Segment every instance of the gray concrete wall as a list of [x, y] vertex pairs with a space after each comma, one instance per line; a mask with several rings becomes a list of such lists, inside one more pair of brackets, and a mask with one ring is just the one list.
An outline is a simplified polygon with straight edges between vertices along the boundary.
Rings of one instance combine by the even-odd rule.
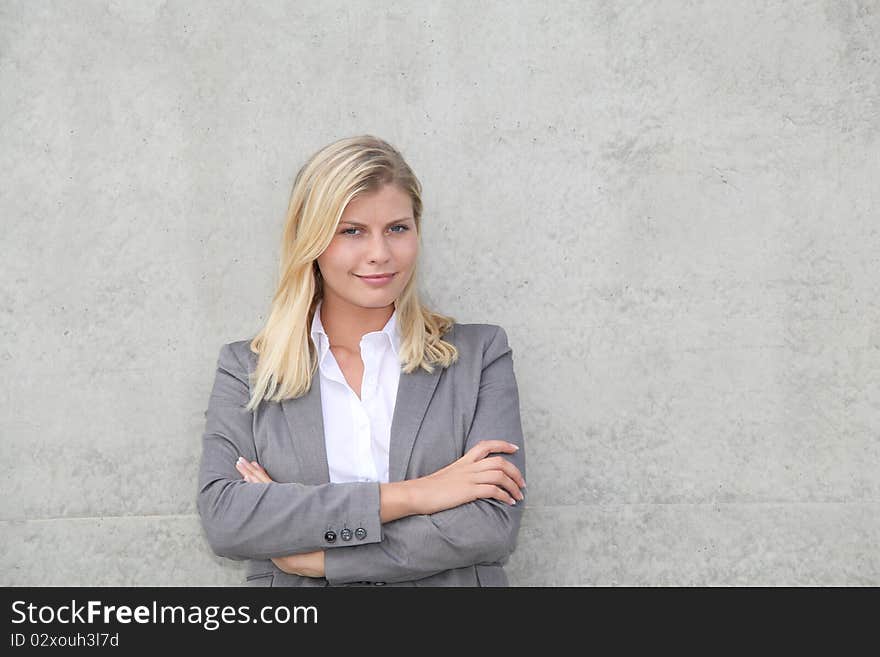
[[513, 585], [880, 584], [880, 55], [880, 2], [777, 2], [202, 2], [1, 0], [0, 9], [0, 205], [3, 239], [0, 368], [4, 382], [0, 428], [6, 473], [0, 484], [0, 585], [239, 585], [242, 564], [213, 556], [202, 536], [193, 498], [205, 411], [220, 344], [253, 335], [268, 311], [287, 196], [296, 170], [314, 150], [342, 136], [373, 132], [400, 147], [425, 184], [424, 285], [432, 305], [464, 322], [496, 322], [507, 329], [514, 351], [527, 444], [529, 499], [509, 573]]

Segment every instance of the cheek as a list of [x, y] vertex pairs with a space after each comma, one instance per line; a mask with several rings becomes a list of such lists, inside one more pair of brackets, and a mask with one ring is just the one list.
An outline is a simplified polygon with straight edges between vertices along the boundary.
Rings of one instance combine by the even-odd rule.
[[348, 269], [348, 262], [350, 259], [350, 255], [344, 244], [335, 241], [330, 244], [322, 255], [318, 259], [319, 264], [322, 269], [333, 272]]
[[397, 252], [396, 254], [399, 260], [409, 262], [414, 262], [418, 254], [418, 243], [417, 238], [403, 241], [398, 246]]

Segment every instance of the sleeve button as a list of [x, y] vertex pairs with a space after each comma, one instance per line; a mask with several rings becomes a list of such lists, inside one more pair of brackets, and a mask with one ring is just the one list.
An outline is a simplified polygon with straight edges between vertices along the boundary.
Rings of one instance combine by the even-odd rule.
[[343, 541], [350, 541], [352, 537], [352, 532], [349, 528], [345, 528], [340, 531], [340, 536]]
[[325, 532], [324, 537], [325, 541], [326, 541], [330, 543], [334, 542], [336, 539], [336, 533], [331, 530], [327, 530], [329, 531]]
[[367, 535], [367, 531], [362, 527], [360, 527], [355, 530], [355, 536], [356, 536], [358, 540], [363, 540]]

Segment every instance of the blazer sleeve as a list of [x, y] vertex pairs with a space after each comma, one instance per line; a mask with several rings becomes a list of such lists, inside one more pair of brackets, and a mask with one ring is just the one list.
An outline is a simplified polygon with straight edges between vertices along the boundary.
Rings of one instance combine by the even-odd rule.
[[367, 531], [363, 545], [382, 540], [379, 482], [328, 483], [315, 485], [296, 483], [248, 483], [234, 467], [239, 455], [257, 461], [253, 427], [253, 413], [245, 408], [250, 396], [246, 365], [242, 365], [229, 344], [224, 344], [219, 353], [215, 378], [207, 409], [198, 481], [197, 508], [209, 545], [217, 555], [237, 560], [262, 559], [333, 548], [339, 543], [326, 543], [323, 536], [328, 529], [349, 526], [363, 526]]
[[[390, 582], [406, 581], [423, 578], [446, 570], [478, 564], [505, 564], [515, 549], [525, 500], [518, 500], [514, 506], [494, 499], [481, 499], [431, 514], [411, 515], [383, 524], [383, 540], [367, 545], [345, 546], [325, 553], [325, 577], [331, 585], [364, 580]], [[473, 419], [467, 435], [465, 452], [484, 439], [503, 439], [521, 447], [512, 454], [499, 454], [514, 463], [525, 477], [525, 453], [517, 384], [513, 368], [512, 353], [505, 330], [500, 325], [484, 353], [479, 391]]]

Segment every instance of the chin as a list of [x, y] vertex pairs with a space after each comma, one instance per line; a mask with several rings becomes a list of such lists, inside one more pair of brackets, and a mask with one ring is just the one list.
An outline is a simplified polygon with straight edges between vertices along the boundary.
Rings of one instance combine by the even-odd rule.
[[367, 308], [383, 308], [394, 303], [397, 298], [396, 296], [390, 296], [386, 294], [374, 296], [369, 297], [357, 296], [350, 297], [352, 304]]

